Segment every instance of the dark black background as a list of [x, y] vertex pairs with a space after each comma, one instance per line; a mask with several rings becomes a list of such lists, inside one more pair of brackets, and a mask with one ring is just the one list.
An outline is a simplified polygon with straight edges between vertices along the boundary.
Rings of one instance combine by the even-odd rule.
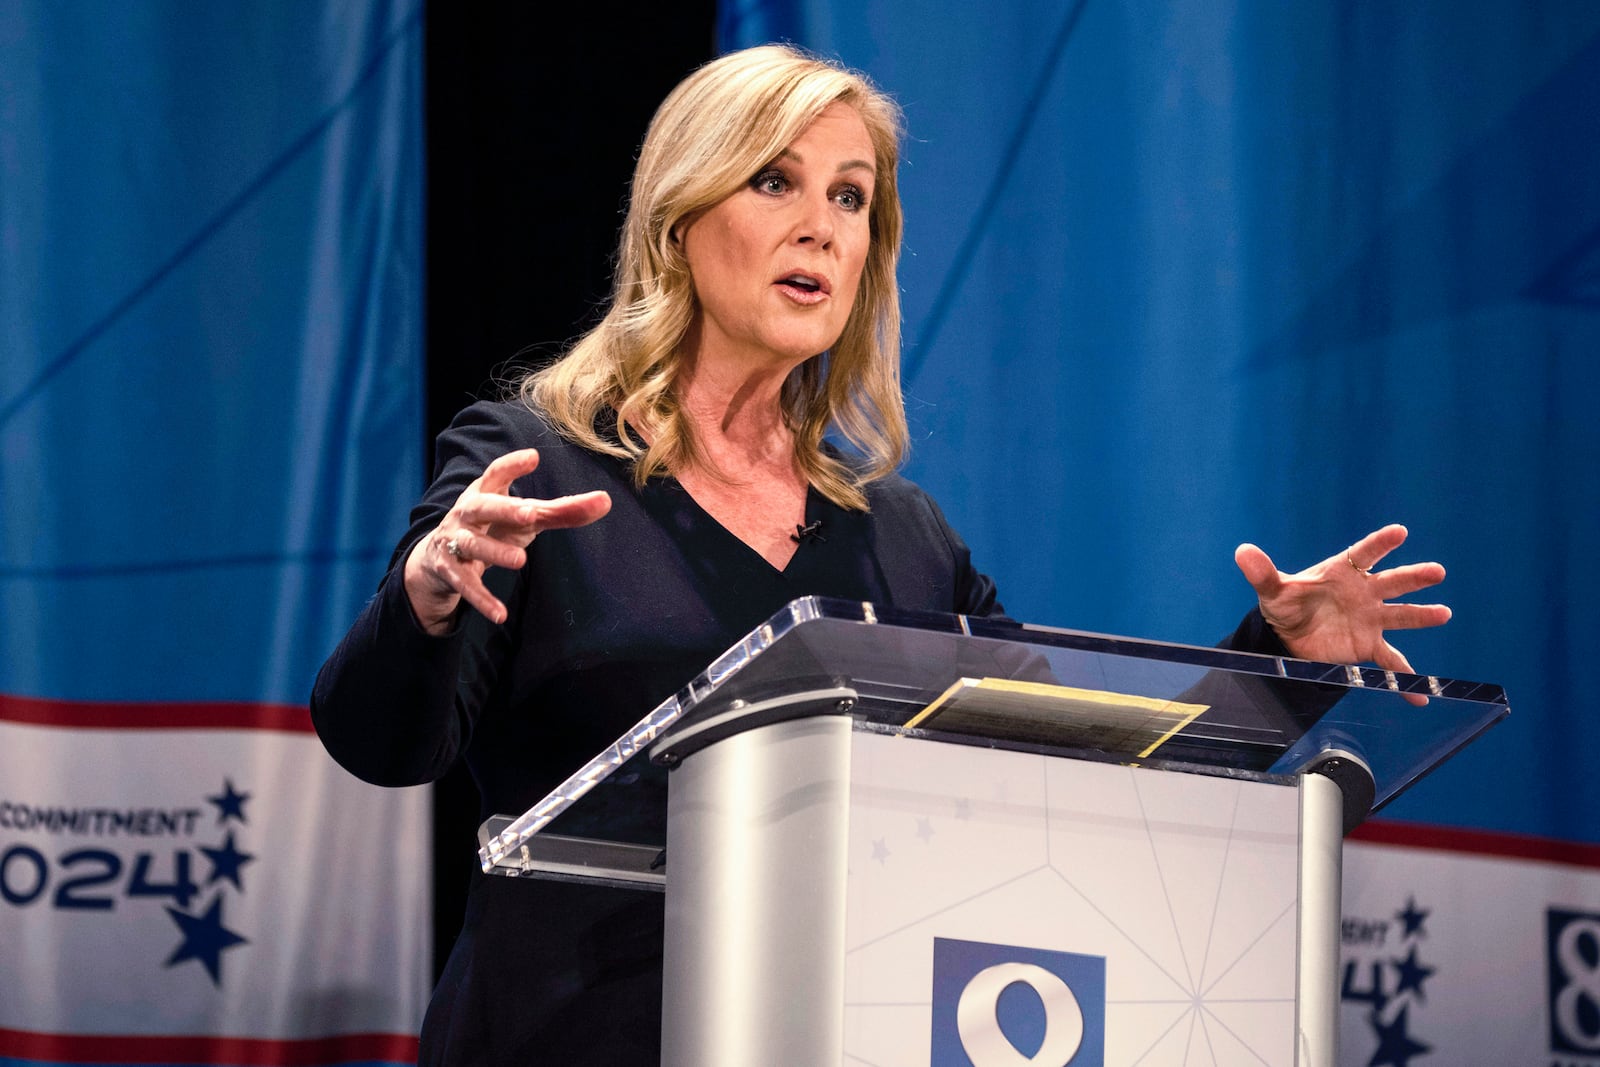
[[[580, 3], [571, 14], [548, 4], [429, 4], [426, 16], [427, 253], [427, 442], [429, 468], [433, 436], [469, 401], [495, 392], [494, 381], [515, 373], [515, 367], [556, 355], [596, 319], [610, 288], [611, 270], [635, 155], [654, 109], [676, 83], [714, 54], [715, 0], [691, 0], [660, 5]], [[435, 786], [435, 972], [441, 967], [460, 924], [465, 887], [476, 858], [477, 796], [469, 778], [459, 769]]]

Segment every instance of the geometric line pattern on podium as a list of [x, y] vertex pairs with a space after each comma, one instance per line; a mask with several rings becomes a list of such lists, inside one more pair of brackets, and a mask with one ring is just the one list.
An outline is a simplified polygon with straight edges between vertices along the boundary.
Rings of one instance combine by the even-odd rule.
[[[1181, 976], [1161, 960], [1159, 947], [1143, 943], [1110, 913], [1110, 902], [1100, 901], [1052, 862], [1051, 867], [1061, 881], [1081, 897], [1086, 905], [1098, 914], [1171, 982], [1177, 995], [1169, 999], [1155, 998], [1117, 999], [1108, 995], [1107, 1008], [1177, 1006], [1181, 1009], [1169, 1023], [1132, 1062], [1141, 1063], [1187, 1019], [1191, 1025], [1181, 1063], [1189, 1063], [1195, 1028], [1199, 1027], [1213, 1063], [1226, 1062], [1216, 1056], [1211, 1028], [1217, 1028], [1228, 1034], [1239, 1048], [1261, 1064], [1273, 1063], [1226, 1023], [1230, 1012], [1252, 1005], [1279, 1007], [1295, 1004], [1293, 989], [1286, 995], [1250, 997], [1218, 997], [1213, 994], [1230, 972], [1283, 923], [1298, 916], [1297, 904], [1293, 901], [1272, 913], [1263, 914], [1254, 935], [1220, 964], [1214, 977], [1208, 977], [1212, 939], [1224, 889], [1224, 877], [1235, 852], [1233, 848], [1241, 789], [1235, 790], [1234, 807], [1226, 825], [1226, 837], [1210, 906], [1210, 917], [1198, 977], [1190, 968], [1175, 904], [1179, 896], [1193, 897], [1169, 873], [1177, 864], [1177, 856], [1166, 857], [1145, 807], [1139, 776], [1133, 775], [1133, 791], [1140, 804], [1144, 834], [1185, 974]], [[1047, 819], [1055, 819], [1056, 805], [1046, 804]]]
[[[869, 1047], [873, 1010], [933, 1012], [933, 990], [873, 981], [890, 959], [920, 954], [931, 937], [953, 937], [1105, 956], [1105, 1023], [1122, 1031], [1114, 1063], [1161, 1067], [1249, 1064], [1286, 1065], [1293, 1059], [1295, 894], [1297, 885], [1292, 798], [1285, 787], [1077, 762], [1058, 795], [1052, 787], [1052, 759], [1019, 753], [988, 753], [1003, 764], [993, 795], [982, 798], [940, 788], [939, 764], [916, 764], [919, 779], [898, 778], [877, 762], [852, 768], [871, 787], [853, 797], [851, 882], [884, 883], [867, 895], [894, 903], [850, 936], [847, 969], [861, 976], [846, 1005], [866, 1029], [847, 1041], [846, 1060], [875, 1067], [915, 1060], [910, 1048]], [[924, 849], [944, 846], [970, 856], [962, 824], [976, 827], [986, 857], [953, 872]], [[1247, 789], [1271, 789], [1280, 801], [1263, 816], [1259, 794], [1249, 816], [1240, 801]], [[1198, 789], [1208, 799], [1205, 812], [1189, 811], [1185, 798]], [[1000, 929], [975, 916], [1001, 916]], [[1190, 932], [1187, 947], [1179, 929], [1186, 921]], [[1070, 908], [1041, 903], [1071, 900]]]

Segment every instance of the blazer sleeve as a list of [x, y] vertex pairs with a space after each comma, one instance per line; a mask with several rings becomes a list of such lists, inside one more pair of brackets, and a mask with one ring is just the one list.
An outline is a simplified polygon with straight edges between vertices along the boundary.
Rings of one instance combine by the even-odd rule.
[[452, 766], [470, 739], [473, 723], [496, 679], [518, 624], [515, 591], [521, 573], [490, 568], [484, 581], [513, 613], [505, 625], [497, 627], [465, 607], [452, 631], [442, 636], [429, 635], [416, 620], [403, 586], [403, 563], [417, 541], [434, 529], [467, 486], [500, 454], [541, 443], [511, 405], [482, 403], [468, 408], [437, 439], [435, 478], [412, 513], [409, 528], [399, 542], [378, 589], [319, 672], [310, 700], [311, 717], [323, 744], [336, 761], [361, 779], [389, 787], [420, 784], [438, 779]]

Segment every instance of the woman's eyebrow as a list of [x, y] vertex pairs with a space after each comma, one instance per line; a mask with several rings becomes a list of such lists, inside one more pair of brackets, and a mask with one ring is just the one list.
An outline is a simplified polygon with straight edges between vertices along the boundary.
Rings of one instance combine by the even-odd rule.
[[[875, 176], [876, 171], [875, 164], [866, 160], [854, 159], [841, 162], [836, 169], [837, 173], [857, 169], [864, 169], [870, 172]], [[779, 158], [786, 158], [803, 165], [804, 161], [803, 157], [791, 148], [786, 148], [779, 153]]]

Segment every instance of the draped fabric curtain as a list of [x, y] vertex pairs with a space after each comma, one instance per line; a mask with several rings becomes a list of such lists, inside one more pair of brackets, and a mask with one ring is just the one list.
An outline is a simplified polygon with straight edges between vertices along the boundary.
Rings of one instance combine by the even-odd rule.
[[0, 1062], [283, 1063], [410, 1062], [428, 982], [429, 913], [426, 794], [363, 787], [324, 756], [303, 707], [317, 666], [373, 588], [420, 481], [422, 346], [422, 37], [420, 0], [328, 0], [291, 4], [20, 2], [0, 6], [0, 927]]
[[[1347, 915], [1392, 937], [1349, 941], [1346, 1063], [1405, 1063], [1408, 1032], [1448, 1063], [1523, 1062], [1600, 1047], [1592, 1006], [1577, 1038], [1552, 1021], [1554, 999], [1582, 998], [1591, 969], [1560, 953], [1561, 930], [1600, 945], [1600, 893], [1587, 865], [1600, 841], [1600, 784], [1590, 755], [1600, 741], [1585, 668], [1600, 625], [1600, 445], [1600, 7], [1483, 0], [1454, 5], [1107, 0], [1002, 4], [728, 0], [719, 19], [725, 48], [788, 39], [866, 70], [905, 107], [905, 392], [915, 437], [909, 473], [940, 500], [1018, 619], [1200, 644], [1217, 640], [1253, 599], [1231, 561], [1238, 542], [1260, 543], [1286, 571], [1308, 566], [1388, 521], [1406, 522], [1413, 539], [1385, 563], [1440, 559], [1450, 572], [1438, 594], [1457, 614], [1442, 631], [1393, 635], [1422, 672], [1504, 684], [1514, 715], [1397, 802], [1348, 854]], [[1490, 853], [1524, 861], [1509, 902], [1459, 888], [1477, 875], [1433, 866], [1424, 886], [1399, 876], [1420, 849], [1474, 863]], [[1467, 1006], [1448, 1053], [1441, 1000]], [[1503, 995], [1507, 981], [1526, 993], [1503, 1013], [1472, 1010]], [[1416, 912], [1437, 908], [1431, 944]]]

